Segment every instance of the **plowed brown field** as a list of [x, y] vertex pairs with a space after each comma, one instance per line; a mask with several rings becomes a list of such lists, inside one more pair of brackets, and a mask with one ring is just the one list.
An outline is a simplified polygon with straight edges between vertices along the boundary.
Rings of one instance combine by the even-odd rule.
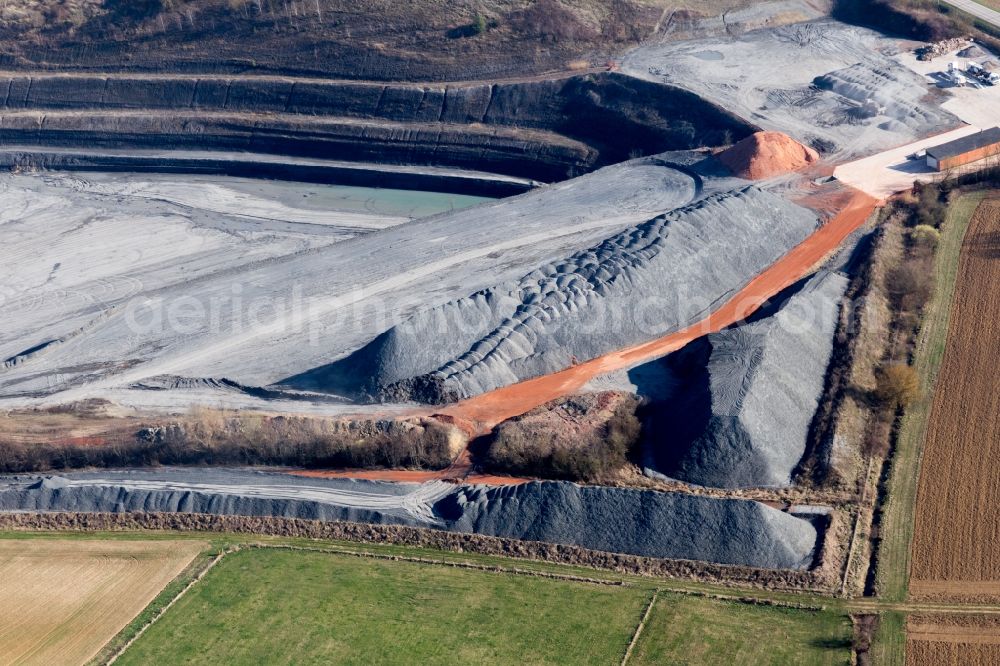
[[907, 625], [906, 666], [994, 666], [1000, 662], [1000, 623], [996, 617], [912, 616]]
[[15, 539], [0, 541], [0, 664], [62, 664], [85, 663], [152, 601], [161, 590], [188, 565], [205, 544], [197, 541], [125, 541]]
[[[918, 487], [910, 591], [912, 597], [1000, 599], [1000, 197], [994, 196], [983, 201], [971, 221], [963, 244], [946, 345], [931, 410]], [[950, 648], [935, 645], [919, 647], [917, 653], [933, 650], [940, 653], [933, 663], [949, 663]], [[991, 654], [996, 658], [998, 647], [993, 645]]]

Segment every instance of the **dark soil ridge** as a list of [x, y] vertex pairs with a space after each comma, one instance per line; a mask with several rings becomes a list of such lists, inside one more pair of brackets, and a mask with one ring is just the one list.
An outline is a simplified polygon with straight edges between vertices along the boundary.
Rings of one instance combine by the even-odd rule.
[[306, 479], [289, 475], [206, 468], [166, 468], [146, 471], [113, 471], [47, 476], [7, 477], [0, 484], [0, 511], [149, 511], [294, 518], [436, 528], [447, 531], [578, 546], [582, 548], [647, 557], [683, 559], [759, 568], [809, 570], [816, 562], [819, 531], [812, 522], [754, 501], [715, 498], [632, 489], [586, 486], [563, 482], [531, 482], [512, 486], [490, 487], [432, 483], [416, 487], [363, 481]]

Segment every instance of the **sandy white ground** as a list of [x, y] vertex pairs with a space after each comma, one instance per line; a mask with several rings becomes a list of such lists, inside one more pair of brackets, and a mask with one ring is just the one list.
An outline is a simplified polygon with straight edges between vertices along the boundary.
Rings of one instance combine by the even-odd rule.
[[[919, 75], [887, 55], [900, 50], [900, 41], [867, 29], [827, 19], [822, 19], [726, 36], [639, 46], [624, 57], [622, 69], [631, 75], [684, 88], [765, 129], [781, 131], [806, 144], [821, 148], [825, 158], [836, 161], [859, 157], [912, 141], [921, 136], [951, 129], [960, 121], [926, 97], [927, 89]], [[859, 122], [858, 108], [872, 98], [883, 110]], [[832, 77], [823, 88], [818, 85], [820, 77]]]
[[[408, 220], [400, 206], [390, 204], [388, 215], [359, 189], [196, 176], [137, 176], [97, 174], [49, 174], [38, 176], [4, 176], [0, 181], [5, 204], [0, 214], [0, 299], [5, 321], [0, 330], [0, 358], [8, 359], [30, 347], [75, 335], [97, 324], [134, 296], [226, 274], [239, 268], [324, 247], [377, 228], [385, 228]], [[456, 200], [465, 205], [482, 199], [439, 194], [438, 210], [447, 210]], [[422, 212], [435, 210], [427, 199]]]

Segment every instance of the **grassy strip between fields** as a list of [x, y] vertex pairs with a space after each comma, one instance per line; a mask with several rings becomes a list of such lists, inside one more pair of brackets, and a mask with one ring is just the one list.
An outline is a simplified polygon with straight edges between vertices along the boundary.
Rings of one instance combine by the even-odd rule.
[[879, 626], [871, 648], [872, 663], [878, 666], [905, 666], [905, 647], [906, 637], [905, 632], [906, 614], [899, 611], [887, 611], [880, 614]]
[[152, 622], [162, 610], [208, 567], [215, 561], [220, 552], [217, 548], [211, 548], [202, 552], [189, 564], [187, 568], [164, 588], [145, 609], [140, 612], [133, 620], [108, 643], [102, 649], [89, 663], [90, 666], [106, 663], [146, 626]]
[[[952, 301], [958, 270], [962, 243], [973, 214], [986, 193], [976, 192], [960, 196], [950, 207], [935, 257], [935, 292], [925, 310], [924, 317], [917, 343], [914, 366], [921, 379], [921, 395], [908, 406], [901, 422], [893, 459], [888, 493], [881, 530], [882, 536], [878, 559], [877, 588], [881, 597], [888, 601], [899, 602], [907, 597], [910, 566], [910, 546], [914, 527], [914, 512], [922, 451], [933, 398], [933, 391], [945, 349]], [[889, 639], [891, 626], [879, 630], [878, 649], [886, 652], [886, 660], [877, 663], [902, 663], [903, 639]], [[888, 653], [898, 647], [900, 654], [893, 656]]]

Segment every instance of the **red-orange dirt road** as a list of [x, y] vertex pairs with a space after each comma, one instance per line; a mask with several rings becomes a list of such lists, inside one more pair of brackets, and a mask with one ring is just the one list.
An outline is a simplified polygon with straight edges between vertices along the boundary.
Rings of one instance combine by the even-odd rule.
[[[704, 319], [685, 329], [652, 341], [618, 351], [574, 366], [560, 372], [531, 379], [480, 395], [441, 409], [436, 412], [467, 432], [472, 437], [486, 434], [499, 423], [527, 412], [554, 399], [579, 391], [588, 381], [601, 374], [631, 367], [677, 350], [692, 341], [745, 319], [776, 294], [805, 276], [836, 250], [850, 234], [862, 226], [879, 203], [876, 199], [852, 188], [846, 187], [839, 191], [811, 197], [800, 203], [813, 208], [839, 211], [804, 241], [749, 283], [731, 299]], [[520, 483], [527, 480], [510, 477], [473, 474], [470, 454], [466, 449], [448, 469], [437, 471], [403, 470], [374, 470], [310, 471], [294, 472], [305, 476], [411, 482], [460, 479], [464, 482], [497, 485]]]
[[877, 204], [877, 200], [859, 191], [848, 188], [848, 195], [839, 212], [804, 241], [749, 283], [731, 299], [704, 319], [685, 329], [652, 341], [625, 349], [579, 364], [556, 373], [531, 379], [471, 398], [440, 410], [444, 414], [468, 424], [473, 434], [484, 434], [498, 424], [557, 398], [571, 394], [598, 375], [631, 367], [674, 351], [702, 336], [722, 329], [746, 318], [776, 294], [805, 276], [840, 246], [845, 239], [865, 222]]

